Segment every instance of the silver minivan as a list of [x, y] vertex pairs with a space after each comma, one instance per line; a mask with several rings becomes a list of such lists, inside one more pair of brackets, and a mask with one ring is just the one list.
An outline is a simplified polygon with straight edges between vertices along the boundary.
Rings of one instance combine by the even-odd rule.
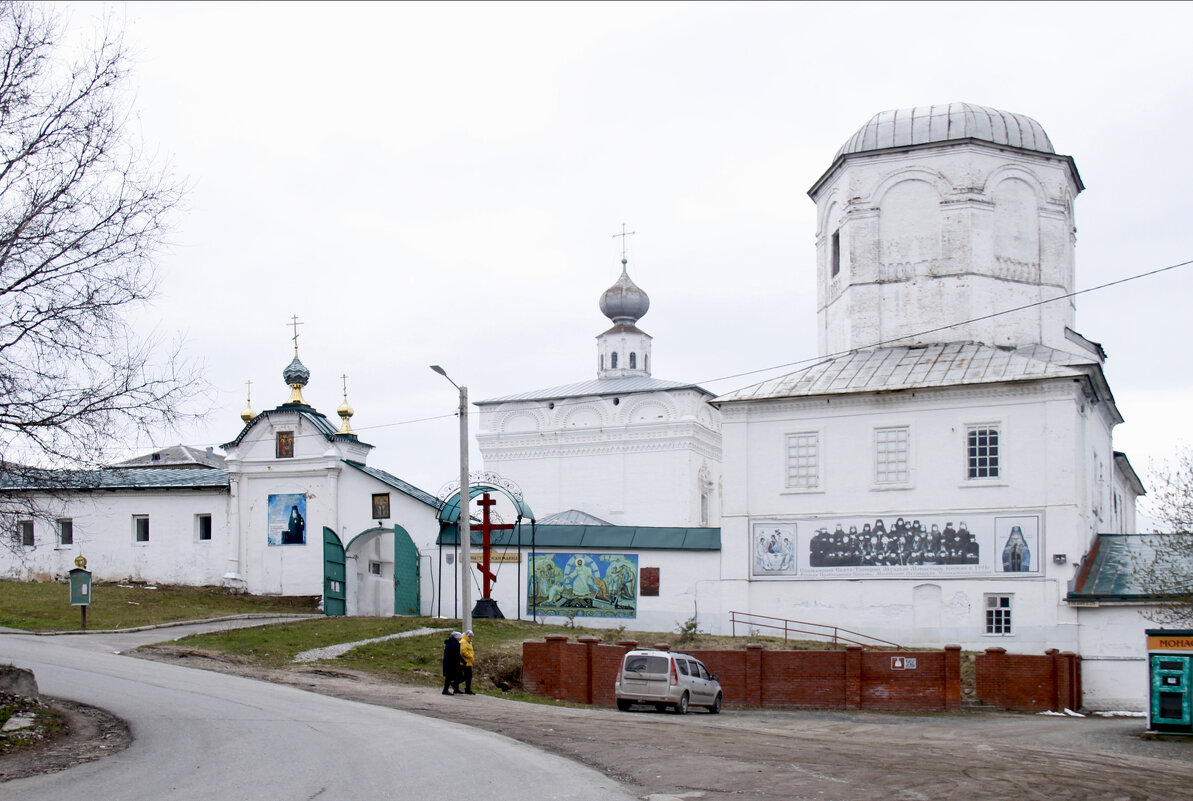
[[634, 649], [625, 654], [615, 684], [615, 694], [619, 710], [627, 711], [635, 704], [653, 705], [659, 712], [670, 707], [676, 714], [685, 714], [691, 706], [705, 706], [710, 713], [720, 713], [723, 695], [720, 684], [700, 661], [684, 653], [649, 649]]

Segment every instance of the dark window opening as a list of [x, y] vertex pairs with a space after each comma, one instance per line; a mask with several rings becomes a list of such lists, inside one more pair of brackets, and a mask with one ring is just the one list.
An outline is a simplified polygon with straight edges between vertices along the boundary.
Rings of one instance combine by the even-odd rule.
[[149, 540], [149, 520], [148, 516], [134, 516], [135, 537], [135, 541], [139, 543], [147, 543]]
[[34, 534], [34, 525], [32, 520], [27, 521], [19, 521], [16, 539], [18, 539], [21, 546], [28, 547], [32, 547], [35, 545]]
[[838, 230], [832, 234], [830, 246], [830, 254], [831, 276], [836, 277], [840, 271], [840, 231]]
[[618, 366], [618, 356], [615, 351], [611, 356], [611, 368], [615, 370]]
[[211, 515], [197, 515], [198, 533], [198, 541], [210, 541], [212, 538], [212, 519]]
[[73, 544], [73, 520], [58, 520], [59, 545], [68, 546]]
[[636, 369], [636, 353], [631, 352], [629, 356], [629, 369]]

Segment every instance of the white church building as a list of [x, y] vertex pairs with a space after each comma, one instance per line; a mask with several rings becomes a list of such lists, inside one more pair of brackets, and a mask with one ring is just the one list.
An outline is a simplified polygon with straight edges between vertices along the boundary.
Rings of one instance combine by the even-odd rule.
[[[598, 335], [595, 378], [480, 401], [479, 447], [496, 496], [520, 486], [517, 527], [493, 532], [494, 599], [506, 615], [663, 631], [693, 619], [703, 632], [729, 633], [735, 614], [839, 627], [910, 647], [1004, 648], [1013, 652], [1073, 651], [1082, 655], [1085, 699], [1100, 708], [1144, 708], [1146, 693], [1145, 598], [1129, 580], [1136, 500], [1145, 491], [1125, 455], [1114, 450], [1113, 429], [1123, 421], [1103, 372], [1106, 352], [1076, 329], [1074, 200], [1084, 187], [1072, 157], [1057, 154], [1039, 122], [1019, 114], [958, 103], [879, 113], [849, 138], [808, 192], [816, 207], [816, 272], [795, 279], [816, 282], [818, 358], [798, 371], [715, 397], [697, 384], [653, 378], [652, 338], [638, 327], [651, 302], [624, 269], [599, 302], [612, 326]], [[67, 493], [9, 483], [4, 491], [41, 493], [59, 506], [16, 534], [40, 546], [0, 555], [0, 575], [62, 576], [83, 544], [98, 576], [232, 586], [256, 593], [321, 594], [330, 614], [456, 614], [459, 594], [455, 520], [440, 500], [366, 463], [371, 448], [351, 431], [346, 392], [338, 427], [301, 398], [309, 376], [296, 355], [284, 373], [291, 399], [259, 415], [246, 408], [240, 435], [223, 446], [226, 458], [183, 450], [101, 471]], [[481, 534], [474, 522], [472, 551], [477, 558]]]

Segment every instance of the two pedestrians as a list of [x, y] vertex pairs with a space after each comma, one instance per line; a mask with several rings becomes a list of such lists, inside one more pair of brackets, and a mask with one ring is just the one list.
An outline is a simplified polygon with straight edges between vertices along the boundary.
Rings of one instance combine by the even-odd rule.
[[[473, 695], [472, 683], [475, 654], [473, 643], [473, 630], [465, 632], [453, 631], [445, 641], [442, 659], [442, 669], [444, 680], [442, 695], [462, 694]], [[465, 684], [464, 691], [460, 690], [461, 681]]]

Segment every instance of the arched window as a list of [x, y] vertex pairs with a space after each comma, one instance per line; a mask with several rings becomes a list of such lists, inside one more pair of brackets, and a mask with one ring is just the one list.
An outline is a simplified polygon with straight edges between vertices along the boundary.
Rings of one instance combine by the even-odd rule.
[[599, 360], [599, 369], [603, 371], [605, 368], [605, 362], [604, 355], [600, 353]]
[[649, 373], [649, 355], [644, 353], [643, 364], [643, 370]]
[[613, 352], [611, 356], [611, 368], [615, 370], [618, 366], [618, 357], [616, 352]]
[[629, 356], [629, 369], [636, 369], [636, 353], [631, 352]]

